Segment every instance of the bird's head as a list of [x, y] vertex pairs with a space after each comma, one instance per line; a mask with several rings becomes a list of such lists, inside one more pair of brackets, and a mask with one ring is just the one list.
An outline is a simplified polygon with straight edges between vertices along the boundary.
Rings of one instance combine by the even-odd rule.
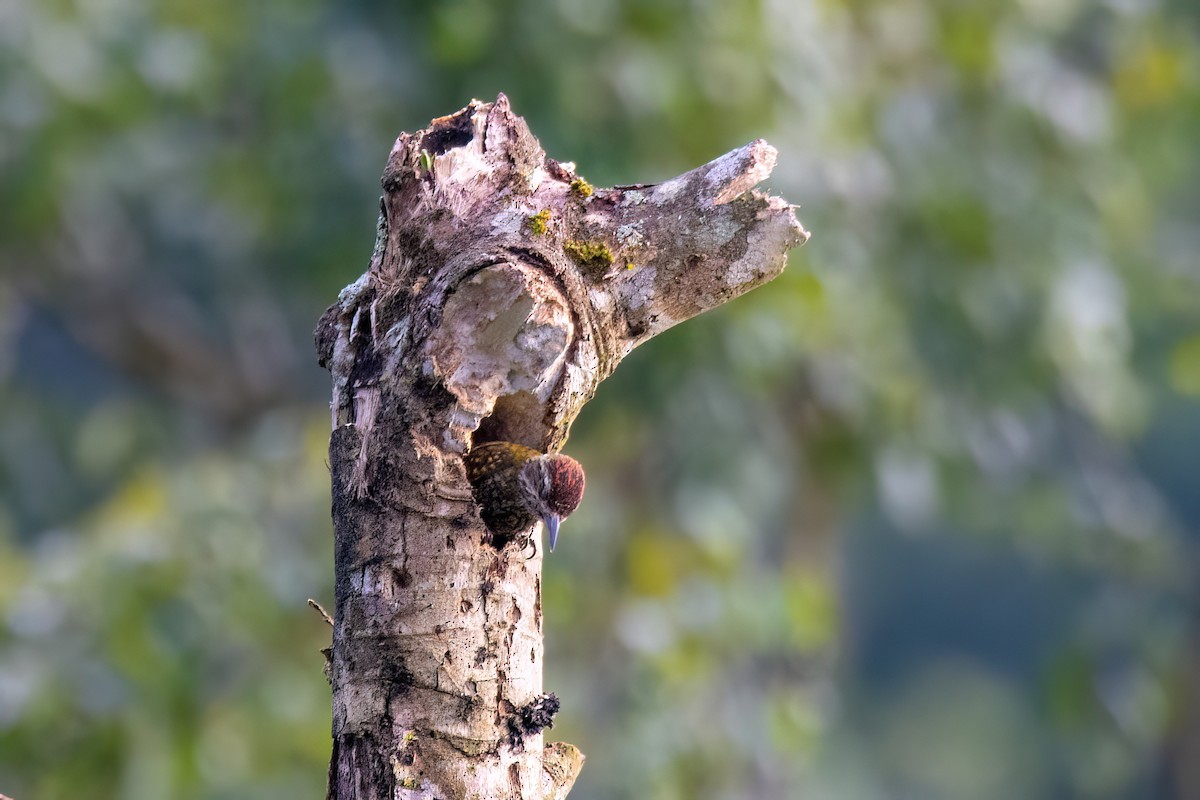
[[583, 496], [585, 485], [584, 471], [579, 462], [569, 456], [561, 454], [549, 454], [530, 459], [521, 469], [520, 481], [529, 506], [544, 522], [547, 530], [549, 551], [553, 551], [557, 540], [559, 524], [577, 508]]

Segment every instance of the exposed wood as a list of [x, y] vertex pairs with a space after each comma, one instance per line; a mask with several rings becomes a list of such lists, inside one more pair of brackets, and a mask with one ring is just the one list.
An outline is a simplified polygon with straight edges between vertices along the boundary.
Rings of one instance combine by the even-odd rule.
[[503, 95], [494, 103], [475, 103], [415, 134], [402, 134], [387, 161], [377, 243], [367, 272], [323, 315], [316, 332], [319, 359], [333, 376], [331, 445], [336, 587], [332, 668], [334, 715], [329, 797], [338, 800], [388, 798], [564, 798], [584, 760], [574, 746], [542, 741], [558, 701], [542, 687], [541, 545], [533, 556], [516, 543], [494, 548], [479, 517], [460, 457], [474, 443], [504, 439], [548, 452], [563, 446], [571, 423], [598, 385], [633, 347], [669, 327], [767, 282], [784, 268], [787, 250], [808, 238], [787, 202], [752, 190], [773, 168], [776, 152], [761, 139], [663, 184], [609, 189], [590, 186], [569, 165], [549, 159]]

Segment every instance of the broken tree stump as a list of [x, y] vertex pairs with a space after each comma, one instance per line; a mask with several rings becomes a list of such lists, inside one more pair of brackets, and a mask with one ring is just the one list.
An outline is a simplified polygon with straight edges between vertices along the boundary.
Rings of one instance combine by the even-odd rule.
[[600, 383], [635, 346], [673, 325], [761, 285], [783, 271], [787, 251], [808, 238], [787, 202], [752, 189], [772, 172], [777, 151], [760, 139], [663, 184], [595, 188], [576, 174], [574, 165], [549, 159], [503, 94], [493, 103], [477, 102], [397, 141], [385, 167], [377, 239], [368, 270], [324, 313], [315, 333], [318, 356], [333, 378], [330, 458], [335, 545], [335, 612], [330, 674], [333, 692], [333, 742], [328, 795], [333, 800], [512, 798], [548, 800], [566, 797], [584, 759], [573, 745], [542, 742], [558, 701], [542, 691], [541, 546], [532, 557], [519, 541], [494, 542], [480, 519], [460, 458], [472, 445], [509, 440], [547, 453], [563, 446], [571, 423]]

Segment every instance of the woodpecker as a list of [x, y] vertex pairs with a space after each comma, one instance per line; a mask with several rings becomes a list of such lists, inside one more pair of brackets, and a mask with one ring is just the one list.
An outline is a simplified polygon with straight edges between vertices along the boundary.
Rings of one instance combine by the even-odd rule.
[[546, 524], [549, 551], [555, 548], [560, 522], [575, 510], [583, 495], [585, 484], [584, 471], [577, 460], [562, 454], [543, 454], [531, 448], [511, 442], [487, 442], [474, 447], [464, 457], [467, 475], [481, 509], [481, 518], [494, 534], [507, 537], [527, 529], [540, 519]]

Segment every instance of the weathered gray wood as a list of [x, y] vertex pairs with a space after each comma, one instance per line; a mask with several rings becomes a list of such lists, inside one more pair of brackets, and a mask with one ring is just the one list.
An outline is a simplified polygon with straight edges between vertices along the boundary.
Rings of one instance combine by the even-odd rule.
[[338, 800], [410, 798], [561, 798], [567, 794], [584, 760], [571, 744], [543, 744], [542, 729], [557, 705], [542, 689], [541, 556], [512, 543], [497, 551], [480, 520], [460, 457], [474, 443], [504, 439], [546, 451], [561, 448], [571, 423], [601, 381], [633, 347], [663, 330], [764, 283], [783, 270], [787, 250], [808, 238], [786, 201], [751, 190], [772, 171], [776, 151], [761, 139], [664, 184], [606, 189], [589, 186], [569, 165], [549, 159], [503, 95], [494, 103], [477, 103], [397, 140], [385, 169], [378, 240], [368, 269], [323, 316], [315, 333], [319, 358], [333, 376], [331, 445], [336, 589], [331, 674], [334, 712], [329, 797]]

